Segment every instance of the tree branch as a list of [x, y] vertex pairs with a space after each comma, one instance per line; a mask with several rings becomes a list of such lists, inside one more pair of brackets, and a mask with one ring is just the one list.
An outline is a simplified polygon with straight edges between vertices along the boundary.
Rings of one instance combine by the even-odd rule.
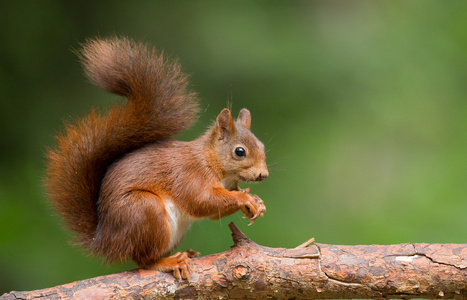
[[78, 298], [87, 299], [116, 298], [219, 299], [242, 299], [246, 298], [265, 299], [307, 299], [314, 298], [325, 299], [426, 298], [467, 299], [467, 244], [418, 244], [341, 246], [322, 244], [309, 245], [312, 239], [294, 249], [270, 248], [258, 245], [246, 237], [232, 222], [229, 224], [235, 244], [231, 249], [221, 253], [192, 259], [192, 277], [190, 281], [177, 281], [171, 274], [140, 269], [103, 276], [36, 291], [17, 292], [13, 291], [0, 297], [2, 299], [41, 299]]

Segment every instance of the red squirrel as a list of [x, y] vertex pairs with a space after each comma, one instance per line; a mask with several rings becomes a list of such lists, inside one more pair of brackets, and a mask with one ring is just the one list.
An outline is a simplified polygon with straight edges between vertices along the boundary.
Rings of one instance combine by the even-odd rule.
[[187, 87], [187, 76], [182, 73], [178, 63], [169, 61], [152, 48], [125, 38], [87, 40], [78, 54], [88, 77], [97, 85], [109, 92], [126, 97], [129, 101], [113, 106], [107, 114], [94, 109], [82, 120], [65, 126], [65, 133], [57, 135], [57, 145], [47, 153], [48, 165], [46, 176], [46, 186], [53, 205], [68, 227], [76, 233], [76, 243], [87, 247], [91, 252], [104, 257], [108, 262], [132, 259], [142, 268], [171, 272], [179, 279], [190, 279], [189, 260], [198, 254], [191, 250], [168, 256], [177, 246], [193, 221], [205, 218], [216, 220], [240, 210], [253, 222], [265, 212], [265, 205], [259, 197], [250, 193], [250, 189], [241, 190], [237, 183], [260, 181], [268, 177], [264, 145], [250, 132], [251, 116], [247, 109], [241, 109], [235, 122], [229, 109], [223, 109], [212, 126], [197, 139], [187, 142], [175, 140], [172, 136], [191, 126], [198, 112], [198, 98]]

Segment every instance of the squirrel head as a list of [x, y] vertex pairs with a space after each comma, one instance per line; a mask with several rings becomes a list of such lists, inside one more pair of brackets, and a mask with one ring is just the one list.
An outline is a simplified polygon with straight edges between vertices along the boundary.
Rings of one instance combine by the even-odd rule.
[[251, 115], [248, 109], [243, 108], [239, 113], [238, 117], [235, 122], [229, 109], [224, 108], [218, 116], [214, 128], [214, 136], [215, 151], [222, 173], [223, 179], [227, 179], [232, 181], [232, 183], [240, 181], [247, 182], [251, 182], [260, 181], [268, 177], [268, 172], [265, 155], [265, 148], [262, 142], [258, 140], [250, 130], [251, 120]]

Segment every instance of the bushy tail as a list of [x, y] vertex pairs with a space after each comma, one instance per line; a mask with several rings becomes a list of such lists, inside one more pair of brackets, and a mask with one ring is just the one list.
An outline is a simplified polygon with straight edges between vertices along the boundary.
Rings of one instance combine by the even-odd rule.
[[47, 152], [48, 164], [46, 187], [53, 204], [70, 229], [76, 232], [77, 243], [87, 245], [92, 241], [98, 220], [96, 206], [102, 180], [109, 165], [124, 154], [152, 142], [177, 134], [194, 123], [198, 109], [198, 102], [194, 93], [187, 91], [187, 77], [182, 73], [178, 64], [169, 62], [153, 49], [126, 39], [112, 38], [105, 40], [91, 40], [84, 44], [80, 57], [85, 69], [86, 73], [93, 82], [107, 91], [127, 97], [129, 101], [125, 104], [117, 104], [105, 115], [93, 109], [86, 118], [74, 124], [66, 125], [65, 132], [57, 137], [57, 146]]

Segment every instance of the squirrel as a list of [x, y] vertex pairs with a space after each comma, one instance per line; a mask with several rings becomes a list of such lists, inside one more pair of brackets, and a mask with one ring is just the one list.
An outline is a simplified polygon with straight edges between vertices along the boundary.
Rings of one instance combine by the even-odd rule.
[[251, 115], [247, 109], [241, 109], [235, 121], [229, 109], [223, 109], [205, 133], [193, 141], [179, 141], [171, 137], [194, 124], [199, 108], [199, 102], [195, 93], [188, 90], [188, 77], [182, 72], [179, 63], [167, 59], [153, 47], [126, 38], [112, 37], [105, 39], [92, 39], [85, 42], [78, 54], [86, 74], [92, 82], [107, 91], [128, 98], [127, 102], [114, 105], [107, 114], [93, 108], [86, 117], [78, 122], [65, 124], [65, 131], [56, 137], [56, 146], [47, 151], [46, 188], [51, 202], [70, 230], [76, 232], [75, 243], [86, 247], [109, 262], [131, 259], [141, 268], [170, 272], [180, 280], [190, 278], [190, 258], [197, 256], [197, 252], [190, 250], [171, 255], [194, 220], [206, 218], [216, 220], [241, 210], [252, 222], [264, 214], [266, 208], [260, 197], [250, 193], [250, 188], [240, 190], [238, 182], [258, 182], [268, 177], [264, 144], [250, 131]]

